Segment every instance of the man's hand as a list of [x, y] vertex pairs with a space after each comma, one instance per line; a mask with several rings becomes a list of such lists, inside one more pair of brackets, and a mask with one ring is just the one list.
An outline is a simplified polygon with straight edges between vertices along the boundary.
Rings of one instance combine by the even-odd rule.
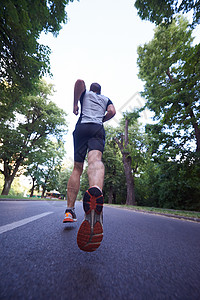
[[78, 105], [75, 105], [73, 111], [74, 114], [77, 115], [78, 115], [79, 111], [79, 109]]

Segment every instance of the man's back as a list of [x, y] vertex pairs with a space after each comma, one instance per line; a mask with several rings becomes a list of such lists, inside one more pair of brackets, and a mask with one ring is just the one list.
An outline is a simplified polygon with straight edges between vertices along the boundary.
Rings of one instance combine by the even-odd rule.
[[102, 125], [103, 121], [102, 121], [108, 106], [108, 105], [112, 103], [108, 98], [100, 94], [98, 94], [92, 91], [84, 91], [80, 99], [81, 107], [81, 113], [79, 121], [81, 123], [94, 123]]

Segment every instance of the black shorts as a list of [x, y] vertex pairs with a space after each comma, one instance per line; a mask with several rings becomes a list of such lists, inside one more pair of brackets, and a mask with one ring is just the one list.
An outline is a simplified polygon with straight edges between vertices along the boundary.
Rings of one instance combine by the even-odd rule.
[[102, 152], [103, 154], [105, 143], [105, 133], [103, 125], [92, 123], [84, 123], [80, 124], [81, 123], [77, 124], [75, 129], [73, 133], [74, 147], [74, 160], [77, 162], [84, 162], [87, 152], [88, 150], [88, 152], [92, 150], [98, 150]]

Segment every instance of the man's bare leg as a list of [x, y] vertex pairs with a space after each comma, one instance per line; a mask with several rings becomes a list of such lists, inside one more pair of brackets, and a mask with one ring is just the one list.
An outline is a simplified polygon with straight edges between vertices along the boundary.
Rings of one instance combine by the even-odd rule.
[[90, 188], [92, 186], [98, 186], [101, 190], [103, 189], [104, 177], [105, 170], [102, 160], [101, 162], [102, 156], [102, 152], [97, 150], [93, 150], [88, 153], [88, 176]]
[[77, 195], [79, 191], [80, 185], [80, 179], [83, 169], [83, 163], [78, 162], [74, 162], [74, 167], [71, 175], [68, 182], [67, 187], [67, 204], [68, 208], [74, 208]]

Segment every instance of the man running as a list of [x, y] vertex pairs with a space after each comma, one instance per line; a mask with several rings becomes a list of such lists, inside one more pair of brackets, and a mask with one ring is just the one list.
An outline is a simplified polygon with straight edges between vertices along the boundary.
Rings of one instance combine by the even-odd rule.
[[99, 247], [103, 237], [103, 220], [102, 216], [103, 204], [103, 196], [102, 192], [104, 180], [104, 166], [102, 162], [102, 158], [105, 142], [105, 133], [103, 123], [111, 119], [116, 113], [115, 108], [110, 99], [102, 95], [101, 94], [101, 86], [97, 83], [92, 83], [90, 87], [90, 91], [86, 90], [85, 82], [80, 79], [76, 81], [74, 89], [74, 98], [73, 113], [77, 116], [79, 112], [78, 101], [80, 101], [81, 107], [81, 113], [73, 133], [74, 145], [74, 167], [67, 185], [67, 208], [65, 212], [65, 217], [62, 223], [72, 222], [77, 221], [75, 211], [75, 202], [80, 186], [80, 178], [83, 170], [83, 166], [86, 155], [88, 151], [88, 170], [89, 188], [85, 193], [83, 199], [83, 206], [85, 213], [85, 218], [79, 229], [77, 237], [77, 244], [81, 250], [90, 252], [95, 250]]

